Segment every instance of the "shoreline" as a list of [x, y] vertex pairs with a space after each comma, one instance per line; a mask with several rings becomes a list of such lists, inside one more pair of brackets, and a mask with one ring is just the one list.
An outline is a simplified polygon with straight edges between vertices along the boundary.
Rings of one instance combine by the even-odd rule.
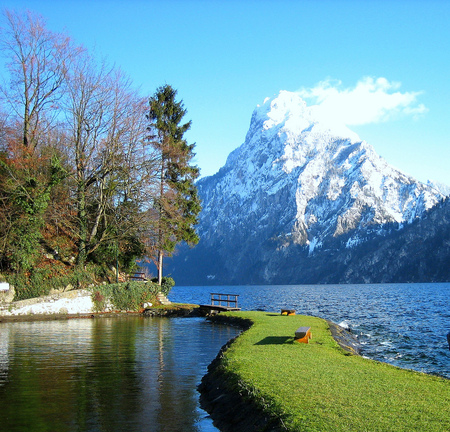
[[202, 316], [195, 310], [197, 309], [196, 305], [189, 305], [189, 308], [176, 306], [173, 308], [149, 308], [143, 311], [139, 311], [97, 312], [73, 314], [56, 313], [52, 314], [38, 314], [16, 315], [0, 316], [0, 323], [19, 322], [42, 321], [67, 320], [74, 319], [92, 319], [115, 318], [140, 317], [198, 317]]
[[[220, 350], [216, 357], [210, 364], [197, 389], [200, 394], [200, 406], [211, 416], [214, 425], [222, 432], [246, 432], [250, 430], [259, 430], [269, 432], [273, 432], [286, 431], [286, 429], [278, 419], [267, 414], [252, 398], [244, 397], [244, 395], [230, 389], [228, 384], [229, 378], [221, 370], [221, 364], [224, 354], [242, 333], [227, 342]], [[207, 319], [218, 324], [235, 326], [239, 328], [244, 332], [250, 328], [254, 323], [239, 318], [227, 317], [219, 314]]]
[[48, 295], [44, 296], [11, 302], [0, 301], [0, 322], [32, 321], [95, 318], [118, 317], [126, 315], [136, 316], [141, 314], [145, 316], [171, 316], [175, 315], [182, 316], [199, 316], [197, 305], [190, 305], [174, 303], [165, 304], [158, 301], [156, 305], [148, 305], [144, 304], [139, 311], [129, 310], [117, 310], [108, 304], [104, 310], [97, 310], [93, 297], [93, 292], [84, 289], [61, 292], [55, 292]]
[[[269, 432], [279, 432], [287, 430], [281, 418], [270, 415], [253, 399], [230, 389], [227, 383], [229, 379], [221, 370], [221, 362], [226, 351], [241, 334], [229, 341], [223, 346], [216, 357], [210, 364], [207, 372], [203, 377], [198, 389], [200, 396], [200, 404], [203, 409], [208, 412], [213, 420], [214, 425], [224, 432], [246, 432], [250, 430], [263, 430]], [[352, 355], [359, 355], [359, 343], [352, 334], [334, 322], [327, 320], [332, 336], [342, 349]], [[219, 314], [206, 319], [212, 322], [223, 325], [229, 325], [241, 328], [244, 333], [253, 325], [251, 321]]]
[[[288, 423], [291, 419], [280, 412], [278, 404], [259, 391], [257, 384], [244, 387], [240, 388], [236, 386], [236, 382], [245, 379], [238, 373], [225, 370], [224, 365], [227, 361], [227, 350], [248, 330], [255, 325], [254, 314], [250, 312], [242, 316], [227, 313], [215, 315], [205, 318], [214, 323], [235, 326], [243, 329], [242, 333], [228, 341], [220, 350], [216, 357], [210, 364], [197, 389], [200, 395], [200, 405], [211, 417], [215, 425], [223, 431], [244, 432], [251, 430], [277, 431], [296, 430], [286, 426], [284, 422]], [[196, 317], [203, 316], [198, 309], [197, 305], [173, 304], [165, 306], [148, 308], [144, 311], [134, 312], [121, 311], [71, 314], [36, 314], [0, 316], [0, 323], [27, 321], [59, 320], [72, 319], [88, 319], [141, 317]], [[359, 353], [359, 346], [356, 337], [336, 323], [322, 319], [328, 327], [329, 334], [342, 350], [341, 357], [358, 357], [362, 359]], [[392, 369], [400, 369], [384, 363], [366, 360], [370, 362], [383, 364]], [[294, 369], [293, 373], [301, 379], [301, 371]], [[359, 363], [356, 362], [354, 373], [359, 373]], [[415, 375], [419, 373], [406, 369], [402, 369]], [[304, 391], [309, 394], [311, 387], [305, 387]], [[325, 356], [327, 356], [326, 348], [320, 348]], [[276, 316], [278, 313], [266, 313], [266, 315]], [[265, 335], [273, 333], [270, 329]], [[313, 344], [317, 343], [315, 334]], [[251, 359], [255, 353], [249, 353]], [[272, 371], [267, 374], [274, 376]], [[431, 377], [434, 375], [422, 373]], [[299, 386], [303, 385], [299, 379]], [[442, 418], [444, 422], [449, 420]]]
[[[224, 345], [209, 367], [199, 387], [201, 407], [210, 414], [215, 426], [224, 432], [245, 432], [249, 430], [273, 431], [302, 430], [344, 431], [357, 430], [415, 430], [440, 431], [450, 425], [450, 416], [447, 412], [445, 401], [450, 395], [449, 380], [443, 377], [394, 366], [386, 363], [368, 359], [360, 355], [353, 335], [335, 323], [322, 319], [324, 332], [320, 335], [317, 329], [313, 330], [313, 338], [309, 345], [295, 343], [285, 330], [278, 331], [267, 322], [277, 322], [276, 314], [260, 314], [245, 312], [241, 316], [222, 314], [212, 318], [213, 322], [241, 327], [244, 331]], [[327, 345], [326, 339], [334, 341], [338, 346]], [[315, 317], [302, 316], [302, 320]], [[289, 363], [287, 371], [284, 363]], [[419, 405], [421, 414], [417, 415]]]

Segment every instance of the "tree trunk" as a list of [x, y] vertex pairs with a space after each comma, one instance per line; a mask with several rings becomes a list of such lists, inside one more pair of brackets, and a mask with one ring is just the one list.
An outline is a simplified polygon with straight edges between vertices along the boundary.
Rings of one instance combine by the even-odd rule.
[[163, 252], [161, 251], [159, 251], [158, 260], [158, 283], [161, 287], [162, 284], [163, 264]]
[[158, 225], [159, 223], [158, 232], [158, 240], [159, 244], [158, 259], [158, 283], [160, 287], [162, 285], [163, 265], [163, 250], [162, 252], [163, 238], [162, 221], [163, 213], [162, 202], [164, 194], [164, 183], [165, 171], [164, 158], [161, 158], [160, 184], [160, 192], [159, 190], [160, 195], [159, 218]]
[[77, 196], [78, 204], [78, 222], [79, 234], [78, 253], [76, 262], [79, 267], [84, 266], [87, 256], [87, 229], [86, 204], [85, 191], [79, 186], [81, 190], [78, 190]]

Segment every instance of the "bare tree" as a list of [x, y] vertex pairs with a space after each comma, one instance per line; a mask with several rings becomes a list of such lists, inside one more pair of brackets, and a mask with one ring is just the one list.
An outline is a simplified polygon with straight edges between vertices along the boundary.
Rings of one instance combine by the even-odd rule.
[[52, 32], [46, 29], [44, 20], [38, 15], [28, 11], [24, 14], [20, 14], [7, 10], [4, 14], [8, 26], [2, 30], [1, 48], [8, 60], [7, 65], [9, 73], [9, 83], [3, 83], [0, 89], [5, 103], [22, 126], [22, 141], [24, 146], [36, 147], [39, 143], [39, 133], [47, 131], [53, 123], [59, 112], [58, 105], [63, 93], [62, 88], [66, 72], [74, 58], [81, 52], [82, 48], [73, 48], [68, 37], [62, 34]]
[[67, 124], [70, 131], [69, 146], [72, 157], [75, 162], [74, 170], [75, 196], [77, 212], [78, 264], [83, 265], [89, 255], [106, 242], [118, 242], [138, 226], [138, 219], [143, 213], [140, 203], [145, 202], [146, 184], [152, 176], [150, 147], [145, 140], [145, 103], [131, 88], [131, 84], [122, 72], [113, 68], [108, 68], [105, 63], [98, 65], [86, 54], [73, 67], [67, 80], [68, 95], [66, 108]]
[[[72, 45], [69, 38], [62, 34], [50, 32], [41, 16], [28, 12], [22, 15], [7, 10], [4, 14], [6, 25], [0, 36], [0, 48], [7, 58], [8, 79], [0, 87], [1, 109], [6, 113], [0, 117], [0, 215], [15, 215], [0, 230], [0, 261], [4, 256], [2, 242], [14, 246], [8, 239], [9, 228], [20, 222], [20, 230], [16, 229], [16, 237], [26, 239], [21, 233], [30, 225], [27, 215], [35, 221], [33, 233], [29, 232], [28, 250], [37, 250], [42, 239], [40, 230], [45, 229], [47, 234], [56, 227], [60, 228], [75, 254], [78, 265], [84, 265], [88, 259], [102, 259], [114, 249], [117, 257], [120, 251], [128, 258], [144, 254], [143, 236], [154, 229], [150, 210], [154, 192], [156, 154], [148, 138], [147, 101], [134, 90], [129, 79], [118, 69], [103, 62], [98, 63], [83, 49]], [[11, 191], [23, 194], [22, 205], [14, 207], [16, 213], [11, 212], [13, 202]]]

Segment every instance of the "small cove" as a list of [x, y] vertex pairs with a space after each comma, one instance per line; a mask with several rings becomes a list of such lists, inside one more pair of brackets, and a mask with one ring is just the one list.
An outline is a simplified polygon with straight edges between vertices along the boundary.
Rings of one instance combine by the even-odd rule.
[[232, 327], [212, 324], [201, 318], [159, 318], [125, 317], [119, 318], [76, 319], [60, 321], [41, 321], [4, 323], [0, 325], [0, 431], [108, 431], [194, 431], [203, 432], [216, 431], [209, 416], [199, 406], [199, 396], [196, 388], [210, 363], [225, 343], [240, 331]]
[[[207, 413], [199, 407], [199, 396], [196, 388], [210, 363], [224, 344], [240, 332], [236, 328], [209, 323], [202, 318], [150, 318], [123, 316], [125, 317], [0, 323], [0, 431], [147, 431], [217, 431]], [[295, 308], [298, 313], [323, 317], [350, 327], [363, 345], [364, 355], [399, 366], [449, 377], [450, 357], [445, 337], [448, 330], [450, 284], [381, 284], [377, 285], [317, 286], [175, 287], [170, 296], [172, 301], [191, 303], [207, 303], [211, 291], [240, 293], [240, 305], [244, 310], [256, 309], [274, 311], [287, 306]]]

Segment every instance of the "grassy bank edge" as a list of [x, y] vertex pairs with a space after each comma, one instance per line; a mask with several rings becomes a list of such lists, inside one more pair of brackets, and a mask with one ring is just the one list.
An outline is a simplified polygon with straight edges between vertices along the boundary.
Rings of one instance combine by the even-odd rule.
[[[448, 408], [450, 401], [450, 380], [396, 367], [357, 356], [342, 349], [332, 337], [329, 323], [319, 318], [299, 315], [288, 317], [262, 312], [234, 312], [218, 315], [223, 323], [230, 319], [236, 325], [243, 319], [246, 326], [251, 322], [252, 326], [234, 341], [218, 358], [215, 365], [211, 369], [209, 379], [225, 387], [221, 391], [237, 394], [244, 402], [259, 410], [265, 417], [265, 423], [259, 425], [260, 430], [318, 431], [436, 431], [450, 430], [450, 415]], [[306, 325], [312, 328], [313, 337], [309, 344], [300, 344], [294, 341], [295, 328]], [[241, 430], [233, 417], [228, 420], [234, 422], [232, 430]], [[233, 416], [233, 412], [222, 409], [226, 415]]]

